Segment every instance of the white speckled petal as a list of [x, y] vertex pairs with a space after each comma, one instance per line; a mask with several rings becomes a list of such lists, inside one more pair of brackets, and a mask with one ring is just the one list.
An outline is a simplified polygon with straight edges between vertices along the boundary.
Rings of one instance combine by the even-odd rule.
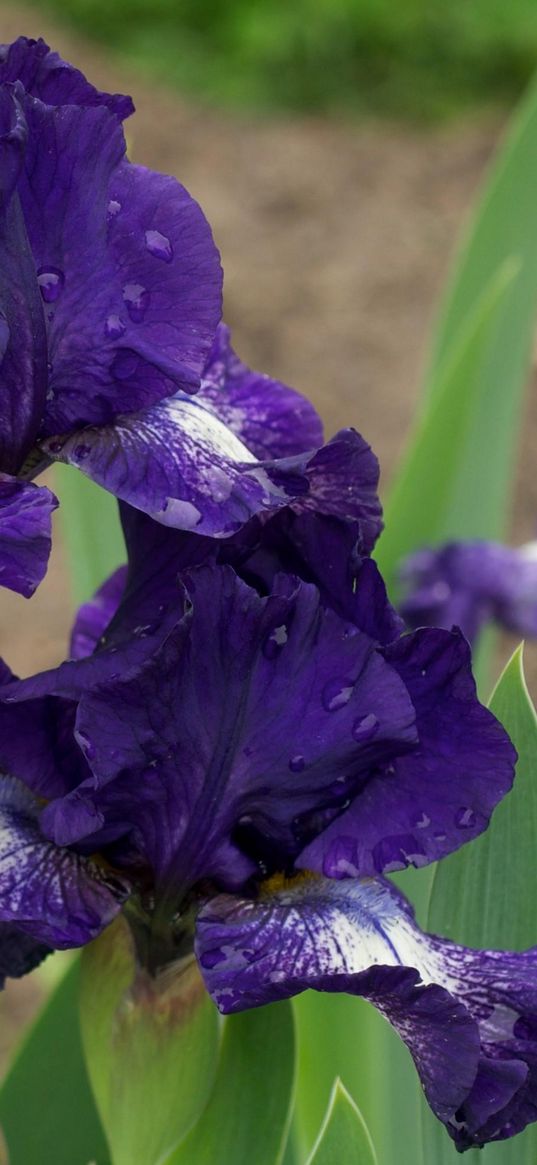
[[220, 1010], [227, 1013], [289, 997], [308, 988], [331, 992], [344, 991], [368, 998], [384, 1014], [405, 1041], [415, 1061], [429, 1103], [461, 1149], [509, 1136], [537, 1117], [537, 948], [525, 953], [474, 951], [420, 932], [409, 905], [394, 887], [381, 880], [347, 880], [340, 883], [306, 875], [263, 893], [257, 901], [223, 894], [202, 908], [197, 924], [197, 952], [206, 984]]
[[43, 838], [38, 825], [39, 803], [19, 781], [4, 776], [0, 780], [0, 923], [13, 923], [25, 933], [52, 947], [65, 948], [80, 946], [94, 938], [115, 917], [128, 893], [127, 884], [99, 867], [93, 862], [66, 849], [54, 845]]

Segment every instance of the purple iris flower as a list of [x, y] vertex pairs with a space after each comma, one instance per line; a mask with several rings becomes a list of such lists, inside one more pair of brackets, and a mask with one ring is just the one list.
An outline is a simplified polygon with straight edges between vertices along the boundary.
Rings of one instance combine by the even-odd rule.
[[537, 953], [477, 952], [420, 932], [407, 902], [384, 877], [392, 870], [436, 860], [484, 830], [494, 807], [511, 787], [515, 755], [505, 731], [476, 698], [468, 645], [459, 633], [432, 628], [401, 636], [373, 563], [356, 552], [321, 585], [274, 570], [274, 523], [283, 535], [281, 557], [303, 562], [305, 575], [330, 573], [310, 552], [306, 535], [316, 522], [344, 557], [349, 528], [301, 502], [236, 535], [234, 567], [221, 560], [233, 544], [159, 528], [141, 514], [125, 513], [132, 559], [81, 609], [74, 628], [70, 661], [42, 676], [16, 682], [5, 669], [0, 713], [0, 810], [2, 817], [0, 966], [6, 975], [22, 973], [50, 947], [87, 943], [123, 907], [139, 958], [152, 973], [195, 951], [208, 989], [221, 1011], [234, 1011], [290, 996], [309, 987], [364, 995], [381, 1010], [408, 1043], [429, 1102], [461, 1150], [512, 1135], [537, 1116]]
[[[218, 253], [202, 211], [176, 180], [127, 162], [121, 120], [134, 110], [129, 98], [100, 93], [43, 43], [22, 38], [0, 50], [0, 417], [0, 514], [1, 582], [28, 596], [43, 576], [50, 544], [50, 514], [56, 503], [51, 493], [28, 480], [60, 450], [68, 434], [74, 442], [75, 460], [85, 457], [85, 427], [106, 430], [113, 442], [114, 424], [128, 424], [128, 417], [179, 391], [186, 394], [197, 391], [221, 312], [221, 271]], [[130, 499], [145, 504], [139, 490], [134, 473]]]
[[537, 543], [531, 543], [515, 548], [492, 542], [477, 540], [465, 542], [451, 542], [436, 548], [427, 548], [409, 556], [402, 565], [400, 577], [406, 594], [399, 610], [410, 627], [429, 625], [445, 627], [459, 626], [470, 643], [474, 642], [483, 626], [490, 622], [529, 638], [537, 636]]

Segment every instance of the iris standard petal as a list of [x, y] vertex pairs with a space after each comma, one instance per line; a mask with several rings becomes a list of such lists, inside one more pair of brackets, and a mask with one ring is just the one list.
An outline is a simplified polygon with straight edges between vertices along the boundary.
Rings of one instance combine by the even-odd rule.
[[20, 81], [27, 92], [49, 105], [55, 106], [69, 104], [83, 106], [104, 105], [122, 121], [135, 111], [130, 97], [100, 92], [91, 85], [80, 71], [65, 61], [41, 39], [35, 40], [20, 36], [13, 43], [0, 45], [0, 85]]
[[25, 163], [29, 132], [25, 114], [19, 94], [13, 86], [0, 87], [0, 414], [3, 422], [0, 428], [0, 472], [17, 473], [35, 441], [44, 408], [47, 378], [47, 352], [44, 313], [36, 278], [35, 265], [29, 245], [17, 188]]
[[289, 997], [308, 988], [361, 995], [373, 1002], [403, 1037], [415, 1061], [429, 1103], [461, 1150], [518, 1132], [530, 1120], [537, 1119], [536, 1021], [537, 1017], [537, 948], [522, 953], [474, 951], [420, 932], [407, 902], [390, 883], [374, 880], [334, 882], [306, 875], [279, 885], [269, 885], [257, 901], [222, 895], [204, 905], [198, 918], [196, 949], [206, 984], [221, 1011], [227, 1013]]
[[[48, 333], [49, 363], [48, 395], [41, 435], [61, 434], [84, 424], [109, 422], [116, 414], [137, 410], [178, 389], [196, 389], [221, 311], [221, 272], [218, 253], [202, 211], [177, 181], [124, 162], [125, 142], [119, 122], [106, 108], [66, 105], [54, 108], [24, 94], [20, 98], [29, 128], [24, 167], [17, 186], [44, 306]], [[157, 245], [160, 238], [168, 240], [166, 255]]]
[[354, 799], [348, 809], [305, 849], [298, 862], [301, 866], [335, 877], [376, 874], [429, 863], [460, 847], [486, 829], [492, 810], [512, 787], [516, 754], [507, 734], [491, 712], [479, 703], [472, 674], [470, 648], [460, 633], [426, 629], [401, 638], [382, 650], [384, 657], [395, 668], [405, 684], [416, 710], [419, 745], [411, 754], [394, 758], [387, 766], [381, 766]]

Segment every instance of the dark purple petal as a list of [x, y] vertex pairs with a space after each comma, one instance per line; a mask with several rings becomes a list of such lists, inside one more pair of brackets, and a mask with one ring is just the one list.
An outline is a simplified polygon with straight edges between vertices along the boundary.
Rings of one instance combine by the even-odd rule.
[[90, 600], [78, 609], [71, 634], [70, 651], [70, 658], [74, 660], [84, 659], [95, 651], [100, 640], [118, 608], [125, 590], [127, 575], [127, 566], [121, 566], [105, 581]]
[[21, 931], [14, 925], [7, 923], [0, 923], [0, 988], [4, 987], [6, 977], [20, 978], [38, 966], [51, 951], [50, 947], [37, 941], [29, 935]]
[[0, 436], [0, 470], [11, 473], [18, 471], [36, 438], [45, 402], [47, 375], [47, 353], [45, 323], [42, 304], [36, 280], [34, 262], [29, 246], [20, 204], [16, 190], [24, 165], [28, 134], [26, 119], [18, 97], [11, 88], [0, 88], [0, 410], [2, 421]]
[[20, 686], [24, 681], [17, 681], [6, 666], [0, 660], [0, 773], [9, 773], [24, 783], [40, 798], [61, 797], [88, 776], [90, 771], [74, 736], [76, 705], [70, 701], [46, 696], [34, 699], [26, 698], [20, 702], [6, 702], [10, 692], [16, 697]]
[[493, 621], [523, 636], [537, 637], [537, 562], [536, 543], [516, 549], [490, 542], [474, 541], [447, 544], [435, 549], [424, 549], [406, 559], [400, 571], [405, 594], [401, 610], [409, 626], [432, 625], [444, 627], [459, 626], [469, 641], [473, 642], [484, 623]]
[[[345, 523], [337, 518], [311, 512], [297, 514], [288, 509], [259, 528], [257, 538], [242, 557], [241, 566], [251, 577], [258, 577], [269, 590], [275, 574], [283, 568], [318, 586], [325, 602], [343, 618], [352, 622], [379, 644], [389, 644], [404, 631], [403, 622], [389, 602], [384, 584], [374, 560], [363, 557], [362, 527], [360, 522]], [[237, 540], [238, 549], [248, 535], [245, 531], [245, 536]]]
[[67, 948], [82, 945], [98, 935], [114, 918], [128, 894], [128, 884], [93, 863], [65, 849], [57, 848], [41, 836], [37, 821], [38, 806], [30, 793], [17, 781], [4, 776], [0, 788], [0, 922], [14, 924], [33, 938], [52, 947]]
[[[96, 780], [86, 782], [83, 792], [107, 819], [135, 826], [141, 845], [158, 875], [181, 885], [205, 876], [218, 876], [229, 885], [234, 875], [229, 862], [243, 870], [231, 846], [237, 826], [269, 854], [296, 853], [324, 819], [338, 811], [372, 766], [415, 742], [414, 713], [403, 684], [366, 636], [323, 609], [315, 588], [297, 582], [294, 590], [282, 579], [281, 590], [263, 600], [228, 568], [202, 567], [185, 582], [192, 607], [152, 661], [130, 680], [100, 687], [81, 700], [76, 728]], [[46, 811], [47, 831], [58, 808], [53, 804]], [[67, 817], [62, 804], [62, 832]]]
[[322, 423], [312, 404], [299, 393], [280, 382], [252, 370], [242, 363], [231, 346], [229, 328], [220, 324], [203, 375], [199, 398], [209, 410], [233, 432], [258, 460], [291, 456], [317, 448], [323, 441]]
[[31, 596], [46, 573], [51, 546], [51, 516], [58, 503], [54, 495], [45, 487], [41, 487], [0, 474], [0, 585], [5, 586], [27, 597]]
[[296, 512], [312, 511], [360, 523], [362, 539], [362, 552], [370, 552], [382, 529], [382, 510], [378, 496], [379, 465], [376, 457], [367, 442], [353, 428], [339, 431], [326, 445], [319, 449], [308, 465], [309, 493], [297, 503]]
[[42, 39], [33, 40], [20, 36], [14, 43], [0, 46], [0, 84], [20, 81], [27, 92], [49, 105], [55, 106], [68, 104], [87, 106], [104, 105], [121, 120], [133, 113], [134, 109], [131, 98], [116, 94], [101, 93], [90, 84], [79, 70], [63, 60], [56, 52], [51, 51]]
[[493, 809], [509, 790], [514, 776], [515, 750], [500, 723], [477, 699], [468, 645], [459, 633], [427, 629], [406, 636], [382, 650], [385, 658], [397, 671], [405, 684], [416, 709], [419, 747], [409, 755], [397, 757], [373, 775], [346, 811], [306, 848], [298, 863], [332, 877], [387, 872], [411, 865], [420, 866], [438, 859], [480, 834], [486, 827]]
[[[178, 182], [124, 161], [125, 143], [119, 121], [105, 108], [67, 105], [54, 108], [23, 94], [21, 101], [29, 128], [24, 167], [17, 186], [45, 310], [49, 349], [49, 386], [42, 435], [62, 434], [84, 424], [109, 422], [115, 415], [144, 407], [179, 388], [196, 389], [220, 314], [221, 274], [218, 254], [203, 213]], [[167, 239], [171, 250], [169, 260], [157, 254], [156, 237]]]
[[373, 1002], [403, 1037], [414, 1059], [429, 1103], [461, 1150], [513, 1135], [537, 1116], [537, 947], [524, 953], [473, 951], [422, 933], [414, 922], [410, 908], [398, 891], [387, 882], [350, 880], [338, 883], [307, 876], [266, 887], [258, 901], [223, 895], [205, 904], [198, 918], [196, 950], [206, 985], [221, 1011], [227, 1013], [292, 996], [308, 988], [361, 995]]

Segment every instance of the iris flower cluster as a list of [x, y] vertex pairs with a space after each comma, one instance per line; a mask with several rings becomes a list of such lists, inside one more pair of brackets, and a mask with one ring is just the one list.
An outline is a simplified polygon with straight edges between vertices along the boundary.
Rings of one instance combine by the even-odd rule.
[[45, 572], [54, 497], [32, 478], [53, 459], [71, 462], [119, 499], [129, 559], [76, 615], [68, 659], [56, 668], [20, 681], [2, 664], [0, 700], [0, 968], [3, 977], [26, 973], [50, 951], [89, 943], [123, 910], [140, 964], [154, 977], [196, 957], [208, 991], [224, 1014], [282, 999], [309, 988], [365, 996], [385, 1015], [409, 1047], [430, 1105], [460, 1150], [511, 1136], [537, 1117], [537, 949], [521, 953], [470, 950], [420, 931], [409, 904], [387, 877], [393, 871], [434, 862], [480, 834], [512, 784], [516, 754], [502, 726], [477, 699], [468, 644], [460, 632], [428, 627], [406, 634], [371, 555], [382, 525], [376, 460], [367, 443], [351, 428], [324, 443], [320, 419], [303, 396], [241, 364], [222, 323], [220, 258], [201, 210], [176, 181], [127, 162], [121, 120], [133, 110], [129, 99], [100, 93], [42, 43], [20, 39], [1, 51], [0, 224], [1, 455], [0, 576], [4, 584], [29, 595]]

